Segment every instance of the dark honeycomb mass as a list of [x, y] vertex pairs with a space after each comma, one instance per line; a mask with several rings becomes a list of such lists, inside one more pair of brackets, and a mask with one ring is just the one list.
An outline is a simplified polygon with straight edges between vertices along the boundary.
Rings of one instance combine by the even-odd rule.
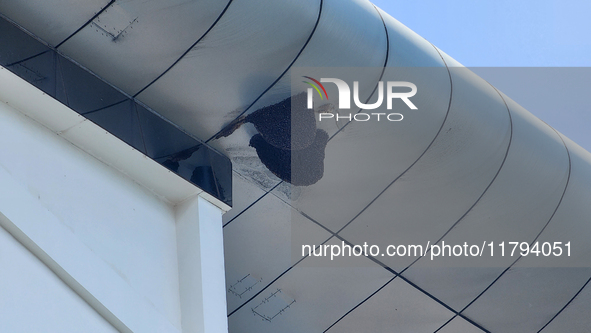
[[315, 140], [307, 148], [299, 150], [290, 150], [280, 149], [270, 144], [259, 134], [252, 137], [250, 141], [250, 146], [254, 147], [260, 159], [267, 168], [274, 174], [282, 180], [297, 186], [308, 186], [316, 183], [323, 177], [324, 171], [324, 166], [325, 150], [329, 137], [325, 131], [319, 129], [315, 131]]
[[307, 108], [307, 97], [305, 93], [301, 93], [292, 97], [286, 99], [276, 104], [259, 109], [246, 117], [244, 121], [252, 123], [260, 134], [268, 143], [277, 148], [287, 150], [299, 150], [307, 148], [314, 142], [316, 134], [316, 122], [314, 114], [314, 110]]

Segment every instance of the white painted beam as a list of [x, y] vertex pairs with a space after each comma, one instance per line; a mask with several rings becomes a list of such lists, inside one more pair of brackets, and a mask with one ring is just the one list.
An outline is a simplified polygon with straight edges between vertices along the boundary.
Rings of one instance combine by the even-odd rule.
[[41, 124], [99, 160], [116, 169], [173, 205], [180, 203], [189, 198], [201, 193], [208, 200], [224, 211], [228, 211], [231, 207], [200, 189], [146, 156], [69, 108], [17, 76], [5, 68], [0, 66], [0, 101], [10, 106]]
[[181, 309], [181, 318], [183, 333], [223, 333], [228, 331], [226, 305], [225, 276], [222, 225], [222, 214], [221, 210], [203, 198], [198, 196], [186, 201], [177, 207], [177, 237]]

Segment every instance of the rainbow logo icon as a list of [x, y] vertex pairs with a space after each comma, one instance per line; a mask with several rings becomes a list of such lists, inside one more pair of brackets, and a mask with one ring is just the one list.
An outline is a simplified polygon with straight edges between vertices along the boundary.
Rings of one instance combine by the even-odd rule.
[[[307, 81], [301, 81], [303, 82], [310, 85], [311, 86], [317, 91], [323, 101], [325, 96], [328, 101], [328, 97], [325, 89], [321, 83], [313, 78], [306, 76], [302, 76], [314, 82], [315, 84], [312, 83]], [[322, 94], [319, 88], [320, 87], [324, 93], [324, 97]]]

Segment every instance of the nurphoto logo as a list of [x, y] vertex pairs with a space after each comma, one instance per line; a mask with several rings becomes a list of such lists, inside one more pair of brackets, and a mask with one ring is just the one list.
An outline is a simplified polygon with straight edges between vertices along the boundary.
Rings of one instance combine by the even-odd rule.
[[[385, 90], [384, 88], [384, 82], [380, 81], [377, 88], [378, 94], [378, 98], [376, 102], [369, 104], [361, 102], [359, 96], [359, 81], [353, 81], [353, 101], [357, 107], [363, 110], [374, 110], [382, 106], [384, 99], [384, 89], [386, 92], [387, 109], [392, 111], [394, 99], [400, 99], [412, 110], [418, 109], [410, 99], [417, 93], [417, 86], [411, 82], [401, 81], [387, 81]], [[312, 87], [307, 89], [307, 108], [313, 110], [314, 90], [317, 92], [321, 100], [328, 99], [328, 95], [324, 86], [322, 83], [331, 83], [335, 84], [338, 90], [338, 103], [337, 108], [341, 110], [346, 110], [351, 109], [351, 91], [350, 87], [345, 81], [335, 78], [321, 78], [320, 81], [308, 76], [303, 77], [312, 81], [302, 81]], [[364, 113], [360, 112], [346, 116], [330, 113], [319, 113], [319, 120], [334, 118], [338, 121], [340, 119], [347, 119], [350, 121], [368, 121], [374, 117], [377, 121], [384, 119], [391, 121], [400, 121], [404, 118], [402, 114], [398, 113]], [[395, 88], [410, 88], [410, 91], [406, 92], [395, 91]]]

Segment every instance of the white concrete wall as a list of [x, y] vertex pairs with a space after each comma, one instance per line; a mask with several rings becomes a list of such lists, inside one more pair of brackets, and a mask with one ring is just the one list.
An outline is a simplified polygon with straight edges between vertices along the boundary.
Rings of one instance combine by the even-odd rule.
[[[80, 131], [80, 122], [57, 132], [26, 116], [32, 111], [13, 108], [8, 101], [15, 101], [14, 94], [7, 98], [5, 89], [0, 95], [0, 232], [0, 332], [156, 332], [160, 333], [227, 332], [221, 217], [223, 210], [196, 195], [178, 206], [167, 200], [172, 196], [160, 195], [138, 183], [124, 173], [92, 156], [95, 152], [82, 150], [70, 142], [68, 130]], [[112, 149], [118, 154], [132, 148], [103, 132], [104, 142], [92, 143], [105, 151]], [[44, 98], [34, 87], [22, 86], [16, 99]], [[86, 140], [101, 140], [96, 126], [83, 120], [86, 127], [93, 131], [85, 138], [83, 132], [75, 135]], [[178, 233], [186, 247], [177, 247], [177, 224], [190, 227], [197, 233]], [[147, 165], [153, 177], [170, 176], [164, 167]], [[43, 105], [37, 105], [34, 112], [59, 124], [59, 116], [44, 115]], [[191, 272], [199, 272], [201, 279], [198, 284], [191, 280]], [[169, 184], [166, 194], [174, 193], [174, 186]], [[188, 318], [192, 318], [194, 325], [184, 325]], [[3, 75], [18, 84], [20, 79]], [[177, 258], [186, 258], [180, 266]], [[181, 207], [191, 207], [190, 212]], [[7, 86], [1, 79], [0, 86]], [[12, 317], [5, 321], [5, 314]]]
[[98, 314], [36, 257], [11, 236], [5, 229], [0, 227], [0, 332], [22, 333], [39, 332], [116, 332], [118, 331]]
[[[2, 150], [0, 165], [14, 180], [27, 189], [28, 194], [74, 234], [85, 245], [117, 273], [132, 288], [144, 297], [176, 327], [180, 329], [180, 315], [176, 253], [176, 238], [174, 209], [122, 174], [95, 159], [47, 129], [3, 105], [0, 109], [0, 146]], [[2, 191], [7, 192], [11, 189], [3, 186]], [[24, 206], [20, 209], [29, 209]]]

